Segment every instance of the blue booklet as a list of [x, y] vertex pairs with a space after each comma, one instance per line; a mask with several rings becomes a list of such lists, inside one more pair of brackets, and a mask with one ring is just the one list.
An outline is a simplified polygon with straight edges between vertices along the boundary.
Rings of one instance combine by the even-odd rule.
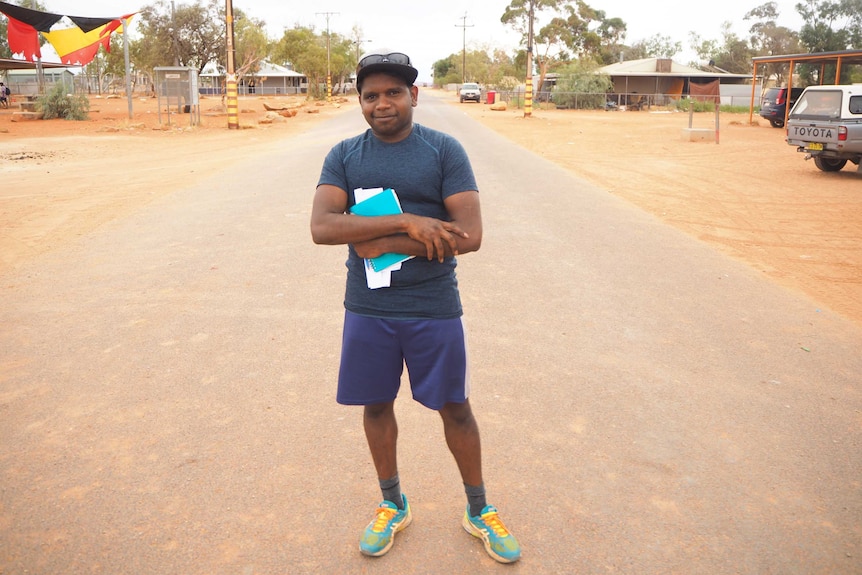
[[[355, 204], [350, 208], [350, 212], [355, 215], [371, 217], [377, 216], [392, 215], [403, 213], [400, 203], [394, 190], [388, 188]], [[369, 260], [375, 272], [380, 272], [387, 268], [411, 258], [409, 255], [394, 253], [387, 253]]]

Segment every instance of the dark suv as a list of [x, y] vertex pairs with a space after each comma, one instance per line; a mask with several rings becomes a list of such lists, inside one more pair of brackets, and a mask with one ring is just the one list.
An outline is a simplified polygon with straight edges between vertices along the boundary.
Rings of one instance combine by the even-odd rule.
[[[780, 128], [784, 127], [785, 116], [785, 112], [787, 105], [787, 96], [788, 88], [784, 87], [782, 88], [768, 88], [762, 98], [761, 107], [759, 112], [760, 116], [768, 120], [773, 127]], [[791, 88], [790, 99], [789, 104], [791, 108], [802, 93], [803, 88]]]

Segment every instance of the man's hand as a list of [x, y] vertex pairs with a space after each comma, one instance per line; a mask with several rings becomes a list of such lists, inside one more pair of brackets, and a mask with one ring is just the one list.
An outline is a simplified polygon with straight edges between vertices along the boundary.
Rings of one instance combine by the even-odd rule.
[[475, 190], [453, 194], [443, 201], [452, 221], [446, 221], [407, 213], [388, 216], [366, 217], [347, 214], [347, 192], [330, 185], [320, 185], [316, 192], [312, 209], [311, 224], [312, 237], [315, 243], [329, 245], [352, 244], [358, 255], [364, 258], [373, 258], [385, 253], [397, 253], [420, 257], [425, 256], [429, 261], [435, 258], [442, 263], [445, 258], [478, 250], [482, 241], [482, 225], [478, 194]]
[[365, 258], [374, 258], [386, 253], [401, 253], [417, 256], [425, 256], [429, 260], [436, 259], [441, 262], [447, 257], [458, 254], [458, 238], [469, 238], [468, 234], [455, 224], [428, 217], [419, 216], [414, 214], [404, 214], [396, 216], [404, 220], [405, 233], [396, 234], [352, 244], [358, 256]]
[[455, 224], [432, 218], [406, 214], [408, 218], [406, 233], [411, 238], [425, 245], [427, 260], [431, 260], [435, 258], [442, 262], [446, 255], [458, 255], [458, 247], [457, 238], [469, 238], [468, 234]]

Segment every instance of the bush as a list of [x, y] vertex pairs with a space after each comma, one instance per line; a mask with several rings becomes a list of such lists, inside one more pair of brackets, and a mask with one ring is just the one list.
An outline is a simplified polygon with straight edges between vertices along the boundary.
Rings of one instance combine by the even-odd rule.
[[80, 121], [88, 119], [89, 101], [87, 97], [83, 94], [68, 94], [66, 87], [63, 83], [55, 83], [50, 90], [38, 97], [37, 101], [44, 119], [62, 118], [68, 120], [76, 120]]
[[715, 106], [714, 102], [705, 101], [688, 98], [677, 100], [677, 108], [682, 111], [689, 111], [691, 107], [694, 112], [715, 112]]
[[601, 109], [606, 106], [607, 98], [606, 93], [613, 89], [612, 80], [606, 75], [596, 73], [596, 64], [577, 61], [560, 71], [551, 97], [553, 102], [558, 106], [573, 109]]
[[[694, 100], [687, 98], [676, 101], [676, 108], [681, 111], [689, 112], [689, 106], [693, 105], [693, 112], [715, 112], [715, 103], [713, 102]], [[731, 113], [749, 113], [749, 106], [728, 105], [720, 105], [720, 112]], [[759, 106], [755, 106], [755, 111], [759, 111]]]

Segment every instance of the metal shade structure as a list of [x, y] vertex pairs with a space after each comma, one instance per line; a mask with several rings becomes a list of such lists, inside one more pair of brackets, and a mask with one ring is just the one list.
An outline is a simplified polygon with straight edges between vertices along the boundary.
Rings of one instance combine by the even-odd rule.
[[[33, 70], [37, 69], [37, 64], [38, 63], [24, 60], [4, 58], [0, 58], [0, 70]], [[46, 62], [42, 61], [41, 64], [42, 68], [68, 68], [72, 67], [65, 64]]]
[[[820, 65], [820, 75], [821, 85], [824, 79], [825, 67], [829, 65], [836, 65], [834, 84], [839, 84], [842, 67], [846, 65], [862, 64], [862, 50], [844, 50], [828, 52], [752, 57], [753, 68], [752, 77], [756, 79], [758, 66], [768, 64], [789, 64], [789, 71], [788, 75], [791, 85], [795, 66], [799, 64]], [[753, 80], [750, 107], [749, 124], [752, 120], [754, 108], [754, 82]], [[785, 109], [785, 123], [790, 111], [789, 105]]]

